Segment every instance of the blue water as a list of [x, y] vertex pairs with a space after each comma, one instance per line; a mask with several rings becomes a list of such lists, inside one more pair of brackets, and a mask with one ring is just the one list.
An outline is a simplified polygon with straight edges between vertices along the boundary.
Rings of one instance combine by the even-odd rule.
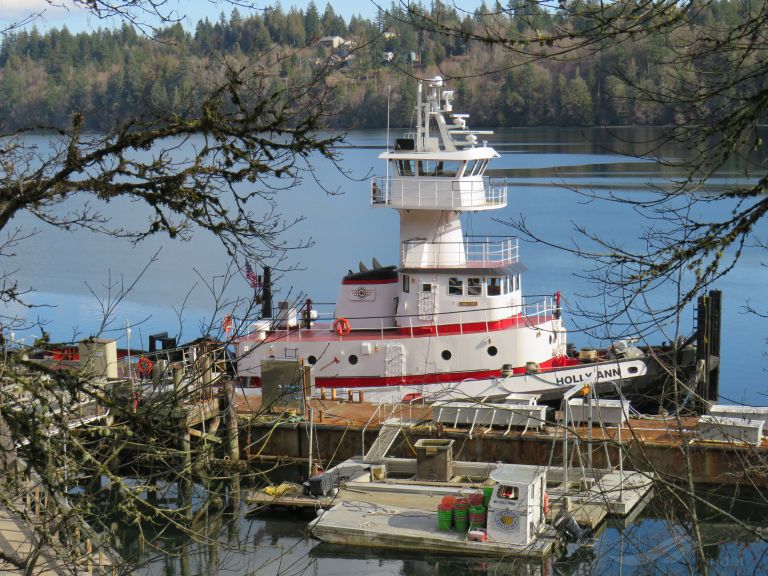
[[[37, 234], [23, 241], [3, 264], [29, 292], [23, 299], [37, 307], [4, 306], [5, 317], [15, 317], [14, 338], [29, 343], [40, 334], [40, 327], [20, 324], [40, 321], [55, 340], [74, 340], [101, 332], [127, 345], [125, 322], [132, 323], [131, 348], [146, 346], [148, 335], [165, 330], [185, 341], [217, 328], [222, 316], [238, 311], [238, 299], [249, 297], [251, 291], [239, 273], [227, 281], [227, 270], [232, 264], [221, 245], [210, 234], [200, 233], [187, 243], [155, 237], [137, 245], [85, 232], [62, 232], [21, 215], [13, 223]], [[636, 329], [622, 321], [604, 327], [577, 313], [581, 308], [600, 311], [606, 303], [603, 286], [589, 278], [593, 262], [553, 246], [596, 248], [576, 230], [580, 228], [630, 247], [642, 246], [642, 233], [649, 223], [627, 206], [589, 199], [590, 190], [648, 197], [647, 185], [661, 185], [680, 174], [671, 168], [658, 165], [637, 146], [621, 146], [643, 157], [623, 156], [612, 150], [616, 142], [604, 131], [530, 129], [499, 132], [492, 142], [503, 155], [494, 167], [511, 177], [507, 209], [464, 216], [469, 234], [515, 234], [508, 222], [524, 219], [531, 232], [547, 244], [523, 240], [520, 257], [527, 267], [523, 282], [527, 294], [550, 294], [561, 289], [565, 299], [570, 340], [579, 346], [599, 344], [618, 336], [632, 336]], [[306, 294], [318, 302], [334, 302], [341, 276], [361, 262], [369, 263], [374, 256], [384, 265], [398, 263], [398, 217], [394, 211], [370, 207], [367, 178], [384, 172], [374, 148], [344, 149], [341, 169], [317, 163], [301, 183], [274, 196], [286, 221], [304, 217], [284, 235], [288, 245], [312, 244], [305, 249], [285, 251], [276, 276], [277, 299], [292, 299]], [[319, 545], [305, 534], [305, 520], [291, 515], [272, 514], [262, 518], [234, 520], [214, 534], [217, 545], [186, 543], [181, 553], [186, 562], [171, 556], [148, 565], [146, 574], [347, 574], [352, 575], [521, 574], [521, 566], [503, 561], [343, 550]], [[724, 400], [767, 405], [765, 320], [744, 311], [746, 305], [768, 312], [766, 257], [764, 251], [749, 245], [732, 271], [715, 285], [724, 292], [721, 392]], [[572, 549], [553, 566], [557, 574], [641, 574], [698, 572], [686, 534], [681, 535], [676, 524], [645, 515], [623, 527], [609, 526], [601, 533], [593, 550]], [[716, 573], [764, 573], [765, 545], [738, 535], [730, 525], [704, 525], [711, 534], [710, 569]], [[645, 331], [655, 343], [692, 332], [694, 311], [688, 305], [677, 320]], [[147, 220], [147, 210], [125, 200], [99, 207], [121, 225], [130, 226]], [[632, 317], [641, 324], [652, 318], [646, 312], [675, 302], [674, 286], [669, 285], [648, 296]], [[384, 146], [384, 131], [350, 133], [349, 144], [360, 146]], [[111, 304], [118, 287], [131, 284], [158, 251], [157, 257], [133, 290], [112, 309]], [[738, 165], [727, 165], [712, 184], [716, 187], [744, 178]], [[647, 130], [623, 130], [620, 135], [646, 141], [654, 134]], [[724, 218], [729, 207], [704, 206], [701, 213]], [[761, 221], [755, 231], [755, 239], [766, 238], [767, 224]], [[684, 155], [685, 151], [668, 150], [668, 159]], [[105, 308], [111, 312], [103, 330]]]
[[[639, 303], [630, 325], [625, 317], [605, 326], [577, 313], [582, 308], [594, 312], [611, 311], [603, 285], [589, 278], [594, 262], [550, 245], [589, 250], [602, 250], [576, 229], [634, 248], [643, 247], [641, 236], [650, 223], [626, 205], [591, 199], [591, 194], [626, 194], [636, 198], [648, 198], [648, 185], [660, 186], [682, 173], [654, 162], [639, 145], [628, 145], [625, 140], [648, 141], [656, 134], [648, 129], [619, 129], [620, 141], [607, 131], [517, 129], [497, 133], [490, 142], [503, 154], [491, 168], [510, 178], [508, 206], [503, 210], [465, 215], [465, 230], [471, 234], [517, 234], [507, 223], [524, 220], [531, 232], [548, 244], [522, 241], [521, 258], [528, 269], [522, 282], [526, 294], [550, 294], [561, 289], [569, 312], [566, 319], [571, 341], [580, 346], [601, 344], [614, 338], [632, 336], [642, 331], [653, 344], [692, 332], [693, 310], [687, 306], [676, 320], [651, 329], [652, 312], [676, 302], [674, 285], [663, 286]], [[5, 270], [14, 270], [21, 286], [33, 289], [24, 300], [39, 307], [5, 306], [5, 315], [42, 321], [55, 340], [72, 340], [100, 332], [105, 308], [121, 284], [130, 285], [159, 249], [157, 257], [133, 290], [112, 311], [104, 333], [126, 345], [125, 322], [132, 323], [131, 347], [146, 346], [148, 334], [166, 330], [183, 341], [217, 329], [224, 315], [238, 312], [237, 299], [249, 297], [250, 290], [235, 268], [235, 278], [225, 278], [232, 263], [219, 243], [209, 233], [199, 232], [188, 243], [155, 236], [137, 245], [89, 233], [59, 231], [21, 214], [13, 223], [38, 233], [16, 247], [17, 256], [4, 259]], [[398, 263], [398, 216], [393, 210], [370, 207], [368, 177], [385, 172], [376, 157], [384, 147], [384, 131], [351, 132], [347, 143], [368, 148], [343, 148], [340, 168], [318, 162], [300, 183], [273, 196], [287, 223], [303, 217], [283, 236], [288, 246], [312, 245], [306, 248], [286, 251], [276, 267], [277, 300], [309, 296], [316, 302], [335, 302], [340, 276], [375, 257], [384, 265]], [[763, 319], [744, 312], [747, 305], [759, 311], [768, 312], [766, 259], [762, 250], [748, 245], [734, 269], [714, 286], [724, 291], [721, 391], [724, 400], [756, 404], [767, 403], [764, 371], [768, 365]], [[123, 200], [99, 207], [122, 227], [145, 223], [150, 213], [139, 205]], [[729, 163], [712, 183], [714, 187], [744, 179], [739, 166]], [[27, 329], [15, 328], [14, 337], [29, 343], [41, 333], [38, 326]], [[731, 206], [701, 206], [702, 216], [716, 218], [726, 215]], [[767, 237], [768, 224], [760, 221], [754, 233], [754, 240]], [[684, 156], [684, 150], [669, 149], [666, 159]], [[615, 153], [615, 147], [641, 156], [636, 158]], [[255, 211], [268, 209], [265, 201]]]

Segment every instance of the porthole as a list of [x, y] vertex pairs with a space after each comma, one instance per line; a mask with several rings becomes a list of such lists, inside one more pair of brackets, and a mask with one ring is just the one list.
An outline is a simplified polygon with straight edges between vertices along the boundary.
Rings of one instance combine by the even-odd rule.
[[495, 356], [498, 352], [497, 348], [494, 346], [489, 346], [487, 350], [488, 355], [491, 356]]
[[629, 368], [628, 366], [628, 372], [631, 374], [635, 374], [638, 372], [638, 368], [634, 366], [630, 366]]
[[447, 361], [448, 360], [450, 360], [452, 356], [452, 353], [448, 350], [443, 350], [441, 354], [442, 358]]
[[358, 363], [358, 359], [357, 355], [353, 355], [355, 354], [348, 356], [348, 360], [351, 365], [355, 365]]
[[308, 355], [307, 361], [309, 365], [314, 365], [317, 363], [317, 359], [314, 355], [310, 355], [309, 357]]

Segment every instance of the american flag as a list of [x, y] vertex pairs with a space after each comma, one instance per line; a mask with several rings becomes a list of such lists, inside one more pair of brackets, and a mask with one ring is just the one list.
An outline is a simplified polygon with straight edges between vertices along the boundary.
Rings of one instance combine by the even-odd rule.
[[255, 273], [248, 262], [246, 262], [245, 267], [245, 277], [249, 284], [251, 288], [255, 289], [259, 288], [261, 284], [261, 280], [259, 276]]

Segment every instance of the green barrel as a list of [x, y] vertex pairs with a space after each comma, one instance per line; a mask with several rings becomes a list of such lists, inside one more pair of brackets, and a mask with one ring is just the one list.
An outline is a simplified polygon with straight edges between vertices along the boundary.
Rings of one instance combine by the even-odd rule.
[[468, 511], [468, 515], [469, 529], [478, 528], [485, 528], [487, 516], [485, 507], [481, 505], [471, 506]]
[[452, 505], [444, 503], [438, 504], [438, 529], [443, 531], [447, 531], [451, 529], [453, 521], [453, 510]]
[[467, 508], [454, 508], [453, 513], [454, 522], [456, 531], [462, 532], [466, 532], [468, 529], [468, 512]]

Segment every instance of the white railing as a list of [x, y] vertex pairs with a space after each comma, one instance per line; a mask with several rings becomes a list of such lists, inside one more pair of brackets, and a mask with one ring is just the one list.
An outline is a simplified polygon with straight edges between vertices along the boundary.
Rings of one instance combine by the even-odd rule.
[[495, 267], [504, 266], [517, 262], [519, 257], [519, 246], [517, 237], [506, 237], [497, 239], [471, 240], [466, 240], [462, 242], [429, 242], [418, 240], [410, 240], [402, 242], [401, 251], [401, 261], [404, 268], [479, 267]]
[[[491, 324], [512, 316], [524, 316], [531, 326], [554, 316], [557, 311], [554, 297], [540, 295], [538, 300], [520, 305], [509, 305], [469, 311], [461, 311], [439, 312], [432, 315], [432, 321], [426, 323], [419, 320], [419, 315], [398, 315], [398, 326], [392, 326], [392, 316], [384, 317], [350, 317], [346, 319], [353, 322], [352, 336], [364, 331], [367, 340], [374, 340], [378, 337], [382, 341], [393, 331], [406, 331], [406, 335], [415, 336], [420, 328], [434, 326], [438, 336], [443, 325], [459, 325], [460, 333], [464, 333], [463, 325], [474, 324], [473, 332], [477, 331], [476, 325], [480, 322], [485, 323], [485, 330], [489, 332]], [[343, 341], [344, 337], [336, 335], [333, 329], [334, 312], [318, 312], [318, 319], [313, 321], [309, 329], [302, 323], [295, 327], [280, 327], [276, 322], [268, 332], [283, 342], [297, 342], [317, 336], [327, 337], [331, 331], [333, 337]], [[252, 328], [261, 321], [250, 323], [245, 336], [250, 336], [258, 332]]]
[[505, 180], [486, 177], [480, 179], [416, 178], [394, 178], [378, 177], [371, 181], [371, 203], [375, 206], [434, 209], [492, 209], [504, 207], [507, 203], [507, 185]]

